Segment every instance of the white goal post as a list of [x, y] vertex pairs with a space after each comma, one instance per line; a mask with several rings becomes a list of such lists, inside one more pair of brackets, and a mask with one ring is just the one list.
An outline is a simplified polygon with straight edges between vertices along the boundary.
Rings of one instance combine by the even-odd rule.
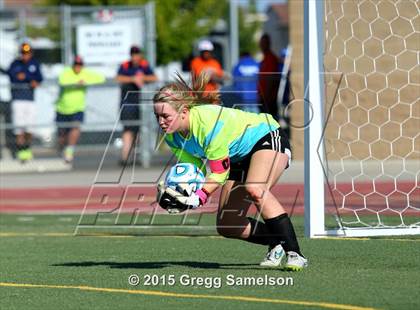
[[[304, 132], [305, 232], [306, 237], [341, 236], [353, 237], [372, 236], [411, 235], [420, 234], [420, 124], [419, 89], [420, 55], [419, 48], [420, 16], [419, 3], [413, 0], [373, 1], [369, 0], [311, 1], [304, 1], [304, 91], [305, 105], [304, 118], [306, 127]], [[328, 215], [335, 225], [327, 224]]]

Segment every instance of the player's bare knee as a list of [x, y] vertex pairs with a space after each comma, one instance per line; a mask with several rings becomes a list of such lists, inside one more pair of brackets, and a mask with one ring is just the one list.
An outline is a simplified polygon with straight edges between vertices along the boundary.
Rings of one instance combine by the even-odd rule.
[[250, 184], [245, 187], [248, 194], [252, 200], [257, 202], [261, 199], [263, 198], [264, 193], [265, 189], [260, 185], [252, 184]]

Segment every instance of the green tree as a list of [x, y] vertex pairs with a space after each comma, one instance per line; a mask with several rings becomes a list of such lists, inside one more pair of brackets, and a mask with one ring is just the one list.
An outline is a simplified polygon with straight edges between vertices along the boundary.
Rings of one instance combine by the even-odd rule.
[[214, 26], [218, 19], [222, 17], [227, 4], [225, 1], [215, 0], [201, 0], [197, 1], [191, 0], [178, 0], [172, 1], [158, 0], [156, 3], [156, 19], [158, 39], [157, 38], [158, 61], [160, 63], [165, 64], [173, 60], [179, 60], [186, 57], [191, 53], [193, 43], [196, 39], [209, 33]]
[[[166, 64], [172, 61], [178, 61], [188, 56], [191, 52], [193, 43], [196, 39], [209, 33], [214, 26], [218, 19], [223, 18], [227, 7], [227, 0], [155, 0], [156, 7], [157, 49], [157, 60], [158, 64]], [[148, 0], [41, 0], [44, 5], [59, 5], [63, 4], [74, 5], [142, 5], [148, 2]]]
[[47, 17], [47, 26], [40, 27], [32, 25], [29, 22], [26, 26], [26, 32], [27, 36], [32, 38], [41, 37], [46, 37], [57, 43], [60, 42], [61, 38], [60, 25], [60, 16], [54, 13], [49, 13]]
[[[254, 54], [258, 51], [258, 45], [255, 39], [255, 34], [261, 26], [261, 22], [258, 21], [255, 17], [257, 12], [255, 0], [251, 1], [247, 10], [240, 6], [238, 11], [238, 15], [239, 47], [240, 53], [247, 52]], [[254, 19], [251, 18], [254, 16]]]

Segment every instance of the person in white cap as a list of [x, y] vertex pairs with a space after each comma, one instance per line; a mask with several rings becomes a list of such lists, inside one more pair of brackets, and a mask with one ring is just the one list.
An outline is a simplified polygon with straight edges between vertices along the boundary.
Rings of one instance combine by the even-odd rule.
[[205, 89], [206, 92], [211, 92], [218, 91], [224, 77], [224, 72], [219, 62], [213, 57], [212, 53], [214, 49], [214, 46], [211, 41], [207, 40], [203, 40], [199, 42], [198, 47], [200, 54], [199, 56], [194, 58], [191, 63], [191, 71], [195, 76], [199, 76], [202, 72], [206, 72], [209, 76], [210, 80]]

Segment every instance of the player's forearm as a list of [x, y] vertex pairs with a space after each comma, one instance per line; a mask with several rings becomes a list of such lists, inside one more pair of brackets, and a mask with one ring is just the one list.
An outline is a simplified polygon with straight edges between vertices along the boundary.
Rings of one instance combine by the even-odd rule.
[[209, 196], [219, 189], [221, 186], [221, 184], [211, 179], [209, 177], [203, 187], [205, 191], [209, 194]]

